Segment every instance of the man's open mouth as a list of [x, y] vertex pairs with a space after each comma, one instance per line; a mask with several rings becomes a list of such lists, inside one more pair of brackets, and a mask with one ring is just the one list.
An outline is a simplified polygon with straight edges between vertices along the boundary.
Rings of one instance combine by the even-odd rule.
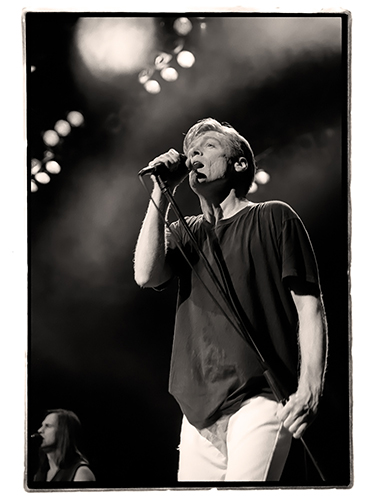
[[194, 173], [196, 180], [199, 181], [205, 179], [206, 179], [206, 175], [203, 173], [196, 170], [195, 169]]
[[194, 161], [192, 164], [193, 169], [195, 170], [204, 166], [200, 161]]

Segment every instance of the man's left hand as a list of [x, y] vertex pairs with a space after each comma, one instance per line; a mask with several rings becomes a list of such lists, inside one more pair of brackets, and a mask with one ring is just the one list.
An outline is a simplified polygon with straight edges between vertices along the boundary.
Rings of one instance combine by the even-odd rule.
[[279, 407], [277, 411], [277, 417], [283, 422], [284, 426], [296, 439], [301, 438], [306, 429], [312, 422], [316, 416], [318, 408], [318, 398], [313, 396], [310, 391], [304, 391], [296, 390], [298, 391], [290, 396], [285, 405], [279, 402]]

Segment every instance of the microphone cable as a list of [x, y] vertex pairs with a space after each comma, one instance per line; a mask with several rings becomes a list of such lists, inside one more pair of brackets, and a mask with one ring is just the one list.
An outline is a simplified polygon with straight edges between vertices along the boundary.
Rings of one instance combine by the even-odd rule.
[[[218, 301], [202, 278], [191, 263], [188, 257], [183, 249], [178, 236], [170, 223], [157, 205], [146, 185], [142, 177], [140, 175], [140, 180], [147, 192], [151, 201], [158, 212], [164, 223], [173, 235], [176, 244], [182, 255], [198, 280], [200, 281], [212, 299], [235, 330], [246, 340], [242, 331], [233, 321]], [[225, 291], [216, 276], [208, 260], [199, 247], [184, 218], [180, 219], [181, 213], [177, 208], [177, 215], [185, 230], [187, 231], [195, 249], [199, 255], [203, 258], [204, 264], [210, 276], [217, 288], [221, 296], [228, 305], [228, 300]], [[163, 187], [161, 188], [164, 195], [171, 196], [169, 189], [165, 185], [163, 181], [161, 181]], [[175, 212], [177, 206], [173, 202], [171, 205]], [[259, 356], [263, 359], [260, 352], [259, 351]]]

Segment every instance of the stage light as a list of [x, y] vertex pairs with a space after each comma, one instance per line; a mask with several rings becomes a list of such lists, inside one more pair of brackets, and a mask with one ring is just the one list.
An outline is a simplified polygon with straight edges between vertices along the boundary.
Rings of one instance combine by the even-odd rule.
[[156, 94], [160, 92], [161, 91], [161, 87], [159, 83], [155, 80], [150, 80], [146, 82], [144, 86], [147, 92], [151, 93], [152, 94]]
[[270, 180], [270, 176], [267, 172], [263, 170], [259, 170], [255, 175], [255, 179], [258, 184], [267, 184]]
[[168, 64], [172, 59], [172, 55], [167, 53], [161, 52], [163, 53], [158, 54], [158, 55], [155, 60], [155, 68], [158, 70], [160, 70], [168, 65]]
[[258, 186], [256, 182], [253, 182], [248, 192], [250, 194], [254, 193], [258, 190]]
[[47, 184], [50, 182], [50, 178], [48, 174], [45, 172], [39, 172], [35, 175], [35, 179], [40, 183], [43, 184]]
[[31, 65], [30, 69], [31, 73], [35, 72], [36, 71], [36, 67], [33, 65]]
[[65, 120], [58, 120], [55, 125], [54, 128], [55, 130], [60, 136], [65, 137], [70, 133], [71, 129], [71, 127], [69, 123]]
[[179, 53], [176, 58], [179, 65], [184, 68], [189, 68], [193, 66], [195, 62], [195, 56], [189, 51], [184, 50]]
[[45, 162], [54, 158], [55, 156], [53, 152], [49, 150], [45, 150], [47, 151], [44, 151], [44, 155], [43, 160]]
[[177, 44], [173, 50], [174, 54], [177, 54], [182, 51], [183, 47], [184, 47], [184, 43], [182, 42], [178, 43], [177, 41]]
[[205, 22], [206, 18], [204, 17], [197, 17], [197, 20], [200, 21], [200, 27], [203, 31], [204, 30], [207, 28], [207, 23]]
[[176, 69], [172, 67], [166, 67], [161, 70], [161, 74], [160, 72], [162, 78], [167, 81], [170, 82], [177, 80], [178, 76], [178, 73]]
[[40, 160], [34, 158], [32, 159], [31, 160], [31, 174], [34, 175], [38, 172], [39, 172], [41, 168], [41, 164]]
[[150, 55], [154, 49], [156, 42], [156, 32], [155, 19], [151, 17], [124, 17], [120, 18], [112, 17], [102, 18], [94, 17], [82, 18], [78, 20], [75, 30], [75, 42], [79, 53], [83, 61], [93, 74], [102, 80], [111, 78], [117, 74], [133, 74], [138, 72], [147, 65]]
[[48, 161], [45, 165], [46, 170], [50, 173], [55, 174], [59, 173], [61, 170], [61, 168], [59, 164], [55, 161]]
[[52, 130], [47, 130], [43, 135], [43, 140], [46, 145], [49, 146], [53, 147], [57, 145], [60, 139], [60, 138], [56, 131]]
[[67, 118], [68, 121], [72, 126], [77, 127], [81, 126], [84, 122], [84, 119], [83, 114], [77, 111], [72, 111], [68, 113]]
[[38, 189], [38, 187], [35, 181], [33, 180], [31, 180], [31, 192], [36, 192]]
[[139, 74], [138, 77], [139, 82], [143, 85], [151, 78], [154, 72], [154, 69], [152, 68], [142, 70]]
[[184, 17], [177, 18], [174, 22], [173, 26], [176, 33], [182, 36], [186, 36], [191, 31], [193, 26], [191, 22], [188, 18]]

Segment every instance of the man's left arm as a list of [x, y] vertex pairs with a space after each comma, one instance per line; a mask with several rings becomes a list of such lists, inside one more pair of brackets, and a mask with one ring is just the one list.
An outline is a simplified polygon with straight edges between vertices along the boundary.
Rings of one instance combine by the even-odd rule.
[[283, 422], [285, 427], [292, 433], [295, 438], [300, 438], [308, 426], [316, 416], [323, 387], [327, 356], [327, 331], [324, 306], [320, 296], [315, 294], [306, 293], [306, 290], [294, 283], [291, 287], [291, 293], [296, 306], [299, 322], [299, 329], [298, 334], [299, 340], [300, 362], [299, 378], [297, 391], [290, 396], [285, 406], [280, 405], [278, 416]]

